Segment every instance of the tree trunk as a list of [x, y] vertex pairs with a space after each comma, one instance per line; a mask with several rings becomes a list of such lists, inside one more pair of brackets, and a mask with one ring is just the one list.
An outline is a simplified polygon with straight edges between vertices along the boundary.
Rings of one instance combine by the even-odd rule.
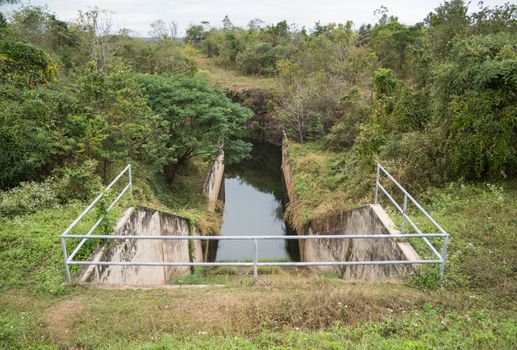
[[192, 149], [191, 149], [187, 151], [175, 162], [169, 162], [165, 165], [163, 169], [166, 179], [169, 184], [172, 184], [173, 181], [178, 169], [189, 159], [190, 159], [194, 150]]

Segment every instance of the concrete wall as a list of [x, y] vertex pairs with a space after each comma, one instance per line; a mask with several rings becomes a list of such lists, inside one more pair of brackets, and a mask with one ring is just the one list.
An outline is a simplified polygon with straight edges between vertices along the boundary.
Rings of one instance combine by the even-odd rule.
[[217, 202], [219, 198], [223, 182], [224, 182], [224, 153], [225, 152], [221, 151], [214, 161], [209, 171], [203, 186], [203, 192], [208, 200], [208, 211], [215, 211]]
[[[288, 203], [285, 212], [286, 220], [291, 223], [294, 223], [293, 216], [297, 215], [297, 197], [293, 178], [290, 164], [289, 151], [289, 145], [285, 136], [284, 137], [281, 148], [282, 156], [281, 167], [286, 188], [288, 197]], [[303, 228], [297, 227], [293, 227], [298, 231], [303, 231]]]
[[[190, 241], [189, 249], [189, 241], [157, 240], [134, 240], [118, 241], [110, 240], [98, 248], [91, 256], [89, 260], [99, 261], [150, 262], [175, 262], [204, 261], [204, 248], [201, 241]], [[77, 281], [119, 285], [159, 285], [168, 284], [178, 276], [189, 274], [192, 269], [188, 267], [110, 266], [90, 266], [81, 270], [77, 277]], [[187, 219], [174, 215], [142, 207], [128, 209], [117, 221], [115, 232], [120, 235], [189, 235], [189, 224]], [[222, 151], [216, 158], [210, 168], [203, 186], [203, 192], [208, 200], [208, 210], [214, 211], [224, 183], [224, 155]]]
[[[395, 239], [350, 239], [348, 240], [313, 240], [305, 242], [301, 250], [304, 261], [333, 261], [342, 260], [351, 261], [416, 260], [420, 258], [409, 243], [399, 242]], [[311, 222], [308, 229], [308, 234], [400, 234], [395, 225], [380, 205], [367, 205], [362, 207], [342, 212], [337, 215], [331, 216], [315, 222]], [[368, 281], [374, 281], [403, 275], [411, 271], [411, 265], [361, 265], [340, 267], [344, 279], [356, 279]]]
[[[106, 244], [102, 245], [92, 256], [89, 260], [100, 261], [149, 262], [187, 262], [191, 261], [188, 241], [142, 240], [135, 240], [117, 241], [111, 240]], [[90, 266], [79, 274], [78, 279], [82, 282], [90, 282], [119, 285], [159, 285], [168, 284], [176, 277], [190, 273], [190, 267], [111, 266]], [[184, 218], [142, 207], [128, 209], [118, 221], [116, 227], [116, 234], [121, 235], [189, 235], [188, 221]]]
[[[409, 243], [398, 242], [394, 239], [356, 239], [340, 240], [323, 239], [299, 241], [300, 257], [301, 261], [311, 262], [320, 261], [336, 261], [343, 260], [348, 261], [415, 260], [419, 258], [416, 252]], [[380, 205], [367, 205], [362, 207], [341, 212], [337, 214], [314, 220], [305, 227], [296, 227], [298, 234], [396, 234], [400, 233], [391, 219]], [[399, 276], [411, 271], [412, 265], [386, 265], [368, 266], [364, 265], [336, 267], [318, 267], [314, 269], [321, 271], [337, 270], [346, 279], [356, 279], [368, 281], [374, 281]], [[290, 202], [287, 211], [287, 219], [290, 220], [297, 215], [297, 201], [293, 178], [290, 166], [288, 143], [285, 139], [282, 145], [282, 169]]]

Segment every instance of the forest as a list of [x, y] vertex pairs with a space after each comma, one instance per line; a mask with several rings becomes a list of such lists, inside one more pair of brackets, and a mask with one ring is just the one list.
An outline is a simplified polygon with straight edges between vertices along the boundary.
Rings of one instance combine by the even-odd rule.
[[190, 25], [183, 41], [161, 19], [153, 23], [151, 41], [132, 38], [126, 29], [114, 34], [108, 12], [98, 9], [81, 12], [75, 22], [65, 23], [41, 7], [25, 6], [13, 13], [9, 21], [3, 16], [1, 20], [1, 122], [0, 143], [3, 151], [0, 162], [0, 189], [7, 191], [23, 183], [28, 187], [32, 181], [57, 193], [42, 201], [62, 200], [78, 195], [86, 198], [113, 174], [113, 168], [132, 160], [172, 181], [175, 171], [194, 156], [209, 158], [223, 145], [235, 162], [246, 156], [250, 146], [234, 137], [251, 116], [251, 112], [230, 101], [221, 90], [208, 84], [198, 71], [192, 52], [198, 51], [218, 64], [246, 75], [271, 77], [278, 83], [272, 101], [268, 101], [268, 112], [277, 129], [283, 129], [298, 142], [319, 141], [325, 148], [348, 152], [342, 162], [353, 164], [356, 173], [370, 172], [375, 161], [382, 161], [401, 171], [398, 176], [420, 188], [462, 178], [468, 180], [497, 179], [515, 176], [517, 160], [515, 5], [481, 7], [469, 15], [464, 1], [446, 2], [414, 26], [403, 24], [383, 6], [377, 10], [378, 22], [355, 29], [352, 22], [324, 24], [316, 23], [313, 28], [299, 28], [284, 21], [269, 25], [256, 18], [244, 28], [234, 26], [227, 15], [220, 28], [206, 24]]
[[[415, 24], [405, 24], [384, 5], [375, 10], [376, 23], [316, 23], [309, 28], [287, 22], [267, 23], [256, 17], [245, 26], [234, 25], [228, 15], [219, 23], [192, 23], [181, 36], [175, 22], [158, 19], [151, 24], [148, 37], [136, 37], [129, 28], [117, 29], [109, 10], [94, 7], [78, 13], [75, 20], [64, 21], [45, 7], [12, 0], [0, 0], [0, 251], [0, 348], [61, 349], [127, 348], [150, 349], [201, 348], [447, 349], [513, 348], [517, 334], [515, 315], [517, 159], [517, 5], [510, 3], [488, 6], [457, 0], [445, 1]], [[209, 164], [223, 149], [228, 165], [249, 158], [253, 140], [280, 144], [284, 130], [290, 143], [300, 205], [300, 216], [284, 215], [298, 229], [315, 217], [329, 215], [361, 203], [371, 203], [376, 163], [383, 164], [404, 186], [426, 203], [451, 232], [450, 260], [444, 284], [439, 281], [435, 270], [425, 269], [400, 285], [370, 286], [360, 291], [325, 277], [315, 277], [314, 283], [287, 279], [285, 286], [276, 280], [255, 287], [239, 282], [217, 292], [179, 291], [193, 306], [193, 314], [166, 315], [173, 291], [94, 291], [64, 286], [59, 234], [125, 165], [132, 164], [137, 179], [135, 195], [140, 203], [185, 216], [208, 232], [222, 220], [208, 211], [200, 189]], [[56, 337], [46, 314], [57, 304], [72, 300], [90, 303], [74, 324], [80, 330]], [[113, 322], [115, 335], [94, 322], [104, 307], [114, 314], [99, 316], [102, 322]], [[222, 317], [207, 326], [204, 309]], [[160, 327], [153, 318], [141, 320], [152, 309], [159, 313]], [[229, 84], [219, 84], [213, 73], [222, 74]], [[344, 310], [345, 297], [358, 304]], [[144, 298], [142, 304], [133, 305], [134, 295]], [[261, 293], [265, 301], [257, 302], [252, 293]], [[227, 314], [227, 304], [235, 306], [235, 313]], [[13, 10], [3, 11], [6, 4], [17, 4]]]
[[355, 29], [352, 22], [322, 25], [318, 22], [310, 29], [291, 26], [285, 21], [265, 26], [259, 19], [252, 20], [246, 28], [234, 27], [227, 16], [223, 21], [223, 28], [205, 28], [201, 25], [193, 25], [187, 31], [185, 41], [218, 63], [246, 74], [272, 76], [280, 82], [278, 102], [272, 111], [280, 126], [299, 142], [321, 141], [330, 149], [349, 149], [357, 162], [371, 165], [374, 159], [391, 163], [396, 168], [408, 168], [406, 179], [434, 185], [458, 178], [470, 180], [515, 176], [516, 152], [516, 116], [515, 5], [481, 7], [469, 15], [464, 1], [447, 1], [416, 25], [404, 25], [384, 7], [377, 10], [378, 22]]
[[[205, 79], [197, 75], [195, 63], [184, 53], [180, 43], [169, 37], [158, 37], [148, 42], [130, 38], [127, 33], [111, 34], [110, 20], [98, 8], [80, 14], [76, 23], [65, 23], [40, 7], [26, 6], [13, 13], [9, 24], [3, 16], [0, 24], [1, 66], [1, 120], [0, 143], [3, 150], [0, 160], [0, 188], [5, 191], [14, 188], [12, 197], [3, 197], [0, 211], [4, 216], [37, 210], [29, 206], [47, 207], [74, 199], [84, 200], [91, 197], [114, 173], [113, 169], [133, 161], [148, 171], [163, 177], [170, 183], [179, 168], [192, 157], [212, 158], [222, 145], [238, 159], [247, 153], [247, 144], [231, 138], [250, 116], [250, 111], [230, 101], [222, 91], [208, 84]], [[22, 197], [26, 191], [36, 197], [36, 203], [24, 203], [15, 196]]]

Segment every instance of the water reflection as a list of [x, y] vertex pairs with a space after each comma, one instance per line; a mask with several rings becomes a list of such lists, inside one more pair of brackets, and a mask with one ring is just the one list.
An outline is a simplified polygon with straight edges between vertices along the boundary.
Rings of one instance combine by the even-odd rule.
[[[279, 148], [268, 144], [254, 143], [251, 158], [234, 165], [226, 167], [224, 185], [225, 209], [223, 217], [224, 221], [220, 235], [276, 235], [281, 236], [293, 233], [283, 220], [283, 211], [287, 197], [283, 182], [281, 170], [281, 153]], [[297, 242], [290, 240], [265, 240], [259, 242], [259, 259], [278, 260], [299, 260]], [[220, 241], [213, 251], [217, 261], [236, 260], [252, 260], [255, 256], [253, 241]]]

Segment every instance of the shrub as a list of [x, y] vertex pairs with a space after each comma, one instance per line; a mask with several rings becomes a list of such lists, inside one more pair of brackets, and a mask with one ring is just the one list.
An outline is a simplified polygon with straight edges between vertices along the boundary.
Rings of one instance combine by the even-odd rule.
[[39, 84], [43, 84], [55, 81], [57, 78], [57, 67], [47, 53], [29, 44], [21, 42], [6, 41], [0, 44], [0, 82], [6, 83], [12, 83], [27, 87], [33, 87]]
[[278, 49], [267, 43], [257, 43], [257, 44], [250, 46], [244, 51], [239, 53], [236, 58], [237, 64], [240, 71], [245, 74], [272, 75], [276, 70], [276, 62], [278, 58]]
[[0, 193], [0, 216], [10, 217], [13, 216], [33, 213], [41, 209], [54, 207], [59, 204], [58, 196], [55, 190], [55, 186], [54, 179], [51, 178], [43, 182], [23, 182], [17, 187], [6, 192]]
[[374, 73], [373, 81], [375, 86], [375, 90], [378, 97], [386, 95], [390, 95], [394, 91], [397, 84], [397, 79], [394, 74], [392, 70], [388, 68], [378, 68]]
[[102, 188], [102, 183], [100, 177], [95, 173], [97, 162], [93, 160], [87, 160], [81, 165], [75, 168], [67, 167], [63, 168], [58, 171], [59, 176], [59, 180], [55, 182], [55, 189], [62, 203], [65, 203], [72, 199], [75, 199], [83, 201], [91, 200]]
[[71, 200], [79, 200], [84, 201], [89, 200], [97, 194], [102, 187], [101, 179], [95, 173], [96, 162], [92, 161], [87, 161], [79, 167], [73, 168], [63, 168], [53, 176], [42, 182], [23, 182], [17, 187], [5, 192], [0, 192], [0, 216], [9, 217], [34, 213], [38, 210], [52, 208], [61, 204], [65, 204]]

